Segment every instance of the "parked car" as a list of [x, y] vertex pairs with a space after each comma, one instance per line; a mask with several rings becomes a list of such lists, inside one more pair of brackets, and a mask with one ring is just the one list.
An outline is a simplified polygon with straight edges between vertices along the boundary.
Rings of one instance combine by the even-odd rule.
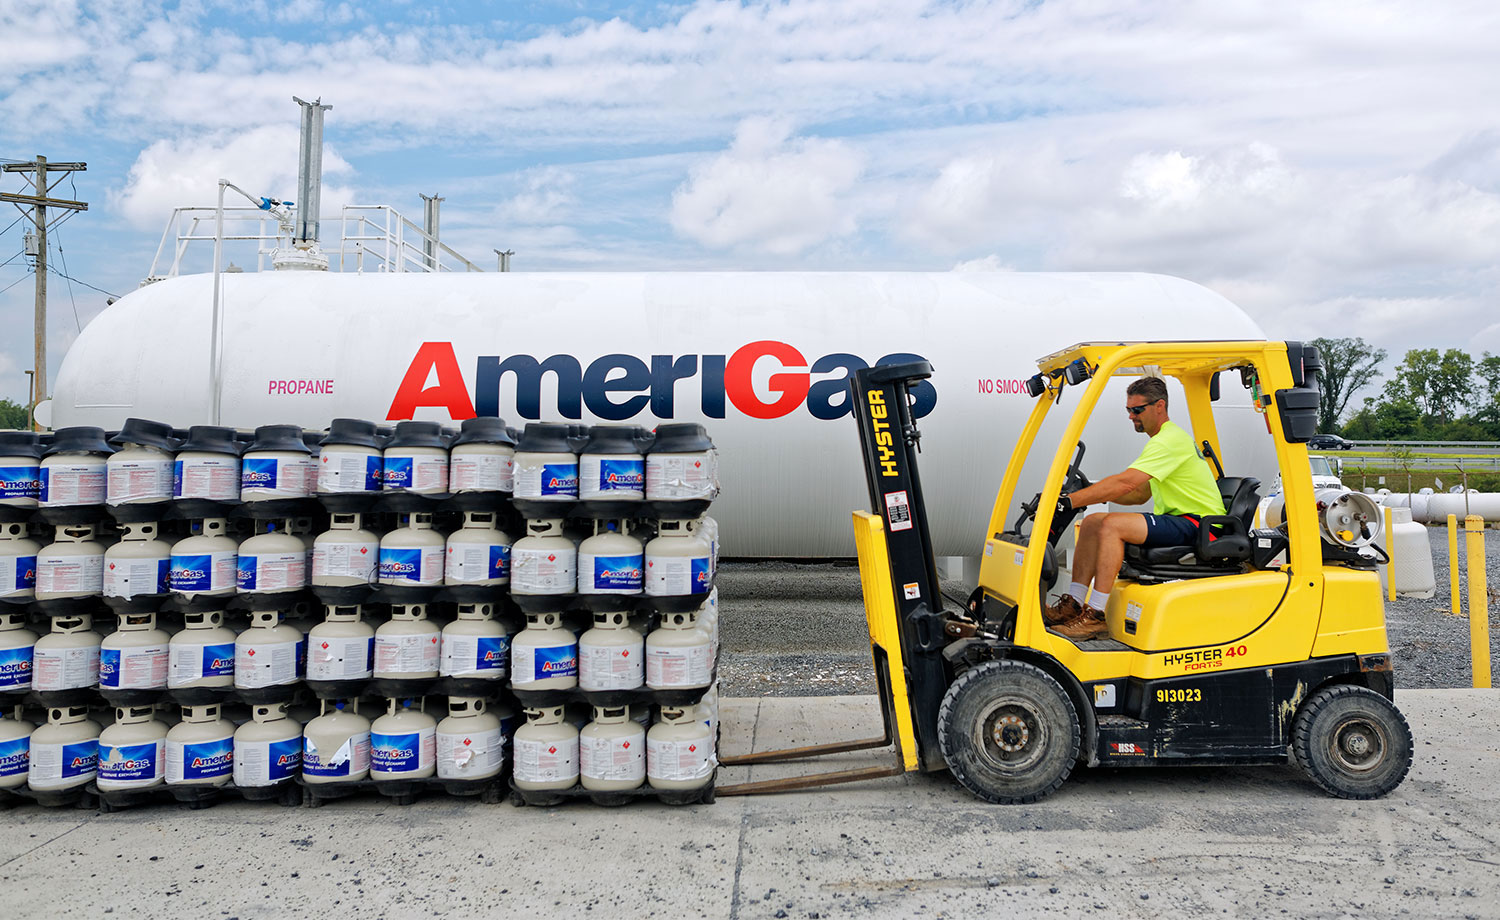
[[1316, 434], [1307, 441], [1307, 446], [1312, 449], [1327, 450], [1349, 450], [1353, 448], [1353, 442], [1335, 434]]

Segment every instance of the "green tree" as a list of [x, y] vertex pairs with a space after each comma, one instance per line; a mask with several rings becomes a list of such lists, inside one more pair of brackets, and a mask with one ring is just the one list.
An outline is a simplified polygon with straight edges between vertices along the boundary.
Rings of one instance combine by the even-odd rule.
[[29, 417], [26, 405], [16, 403], [9, 399], [0, 399], [0, 429], [29, 429], [30, 425]]
[[1373, 381], [1378, 375], [1378, 367], [1386, 360], [1387, 351], [1368, 345], [1361, 337], [1326, 338], [1314, 338], [1310, 343], [1318, 348], [1324, 367], [1321, 383], [1322, 397], [1319, 414], [1319, 431], [1333, 432], [1353, 395]]
[[1481, 381], [1471, 404], [1478, 409], [1490, 407], [1500, 407], [1500, 355], [1493, 355], [1485, 351], [1481, 360], [1476, 363], [1475, 370]]
[[1445, 423], [1456, 418], [1459, 407], [1473, 397], [1475, 364], [1473, 358], [1465, 352], [1451, 348], [1441, 352], [1434, 348], [1409, 350], [1385, 386], [1385, 397], [1389, 403], [1405, 403], [1415, 407], [1419, 414]]

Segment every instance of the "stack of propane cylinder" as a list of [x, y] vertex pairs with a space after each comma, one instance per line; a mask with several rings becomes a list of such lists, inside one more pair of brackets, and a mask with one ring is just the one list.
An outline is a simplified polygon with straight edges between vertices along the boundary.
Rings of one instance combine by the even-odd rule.
[[86, 427], [0, 434], [0, 799], [119, 808], [167, 797], [202, 807], [224, 794], [312, 805], [370, 788], [405, 804], [426, 788], [500, 801], [541, 804], [583, 795], [608, 805], [647, 795], [677, 803], [712, 800], [717, 729], [717, 525], [705, 513], [718, 490], [716, 451], [700, 425], [597, 426], [533, 423], [520, 432], [496, 418], [474, 418], [455, 429], [413, 420], [390, 427], [336, 418], [325, 432], [272, 424], [249, 431], [128, 419], [119, 433]]

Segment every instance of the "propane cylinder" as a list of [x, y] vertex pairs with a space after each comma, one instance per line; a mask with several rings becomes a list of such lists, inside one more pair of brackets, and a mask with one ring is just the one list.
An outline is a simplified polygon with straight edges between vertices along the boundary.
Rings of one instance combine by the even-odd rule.
[[709, 636], [710, 648], [710, 661], [718, 661], [719, 635], [719, 622], [717, 598], [717, 587], [711, 591], [707, 601], [698, 609], [698, 626]]
[[87, 614], [69, 616], [56, 616], [52, 618], [51, 631], [37, 639], [34, 651], [32, 680], [33, 690], [43, 692], [96, 687], [100, 676], [101, 638], [92, 628], [92, 617]]
[[514, 740], [513, 782], [517, 788], [525, 790], [569, 789], [578, 783], [579, 775], [579, 729], [564, 720], [565, 706], [551, 706], [525, 709], [527, 722], [516, 730]]
[[376, 583], [380, 546], [380, 538], [373, 532], [362, 528], [362, 516], [358, 514], [335, 514], [330, 515], [329, 529], [316, 537], [314, 544], [311, 581], [314, 586], [345, 586], [372, 585]]
[[103, 558], [103, 596], [127, 598], [165, 594], [169, 588], [171, 544], [157, 538], [159, 526], [156, 522], [124, 523], [120, 540], [106, 549]]
[[420, 679], [438, 677], [442, 636], [439, 627], [427, 619], [427, 607], [423, 604], [392, 605], [390, 619], [375, 631], [373, 675], [377, 679]]
[[646, 685], [653, 690], [699, 688], [708, 686], [712, 680], [713, 662], [710, 656], [710, 641], [708, 635], [697, 626], [696, 613], [662, 613], [660, 626], [646, 636]]
[[170, 425], [143, 419], [127, 418], [120, 432], [108, 442], [118, 448], [106, 461], [106, 502], [111, 505], [164, 503], [172, 498], [174, 489], [174, 450], [176, 446]]
[[527, 520], [527, 536], [515, 542], [511, 552], [511, 590], [512, 594], [533, 595], [573, 594], [577, 586], [577, 549], [572, 540], [563, 535], [563, 520]]
[[251, 611], [251, 626], [235, 638], [234, 686], [240, 689], [255, 689], [296, 683], [301, 676], [299, 666], [304, 658], [304, 636], [297, 628], [281, 623], [282, 615], [274, 611]]
[[448, 716], [436, 725], [436, 772], [439, 779], [476, 780], [497, 776], [503, 769], [506, 745], [501, 719], [487, 711], [487, 703], [483, 698], [454, 696], [448, 699]]
[[399, 515], [401, 526], [381, 538], [379, 556], [379, 582], [384, 585], [407, 586], [435, 586], [443, 584], [446, 542], [441, 533], [433, 529], [431, 513], [412, 513]]
[[718, 686], [717, 681], [706, 690], [696, 708], [696, 717], [709, 728], [711, 737], [717, 737], [717, 731], [719, 714], [718, 705]]
[[168, 687], [172, 689], [196, 687], [229, 687], [234, 685], [235, 646], [236, 634], [223, 625], [224, 615], [221, 611], [183, 613], [184, 629], [173, 635], [170, 641]]
[[511, 492], [514, 488], [514, 452], [515, 440], [509, 433], [503, 420], [495, 417], [476, 417], [463, 421], [458, 437], [453, 441], [450, 451], [449, 488], [453, 493], [486, 492]]
[[446, 438], [439, 423], [426, 421], [401, 421], [396, 425], [395, 436], [384, 448], [382, 486], [385, 491], [400, 491], [418, 494], [439, 495], [448, 492], [449, 461]]
[[574, 441], [570, 436], [570, 427], [559, 423], [527, 423], [514, 454], [514, 498], [536, 501], [571, 501], [578, 498], [578, 458], [574, 451]]
[[440, 676], [502, 680], [507, 677], [510, 654], [510, 639], [505, 626], [493, 619], [494, 605], [489, 603], [457, 604], [457, 618], [442, 629]]
[[237, 568], [237, 590], [241, 593], [275, 593], [302, 590], [307, 584], [307, 562], [306, 547], [301, 538], [290, 533], [291, 521], [284, 521], [278, 525], [271, 522], [259, 521], [255, 523], [262, 532], [243, 541], [238, 547]]
[[212, 517], [190, 522], [191, 535], [176, 542], [172, 548], [169, 572], [169, 587], [173, 592], [191, 596], [208, 595], [230, 595], [236, 592], [238, 543], [228, 535], [226, 518]]
[[98, 739], [98, 761], [96, 785], [102, 791], [149, 788], [165, 783], [166, 769], [165, 749], [169, 726], [156, 719], [155, 708], [151, 706], [117, 707], [115, 721], [101, 732]]
[[643, 685], [645, 660], [643, 635], [630, 626], [629, 614], [624, 612], [594, 613], [594, 626], [579, 638], [578, 685], [585, 691], [634, 689]]
[[361, 607], [327, 605], [325, 609], [325, 620], [311, 629], [308, 635], [309, 648], [307, 664], [307, 680], [322, 681], [361, 680], [370, 678], [373, 673], [375, 630], [363, 621]]
[[164, 630], [158, 629], [154, 612], [120, 614], [117, 630], [102, 639], [99, 662], [99, 687], [105, 690], [141, 690], [164, 689], [167, 685], [170, 656], [170, 637]]
[[27, 628], [27, 618], [25, 612], [0, 612], [0, 692], [19, 692], [31, 689], [33, 681], [34, 649], [38, 639], [36, 634]]
[[235, 727], [231, 721], [221, 718], [219, 704], [181, 707], [181, 721], [166, 733], [166, 782], [170, 785], [222, 785], [229, 782], [233, 773], [234, 741]]
[[713, 517], [705, 515], [698, 518], [698, 529], [700, 537], [710, 546], [710, 568], [711, 578], [716, 576], [720, 551], [718, 522]]
[[240, 500], [241, 468], [240, 463], [241, 444], [236, 440], [234, 429], [216, 426], [197, 425], [190, 427], [188, 438], [179, 446], [174, 465], [174, 498], [181, 500], [208, 500], [218, 502], [235, 503]]
[[240, 501], [249, 502], [305, 498], [313, 493], [317, 472], [311, 452], [304, 441], [302, 429], [294, 425], [267, 425], [256, 428], [254, 441], [246, 448], [241, 461], [240, 484]]
[[447, 538], [446, 549], [445, 583], [449, 585], [505, 585], [510, 579], [511, 538], [496, 527], [496, 514], [490, 511], [465, 511], [462, 527]]
[[381, 441], [372, 422], [353, 419], [341, 418], [333, 420], [320, 448], [318, 462], [317, 491], [326, 494], [373, 493], [381, 490], [383, 475]]
[[692, 708], [662, 706], [660, 712], [660, 721], [647, 733], [647, 779], [653, 789], [700, 789], [711, 781], [717, 763], [714, 753], [714, 736]]
[[302, 773], [304, 782], [316, 784], [360, 781], [367, 777], [370, 765], [371, 727], [369, 720], [358, 713], [357, 700], [322, 700], [320, 706], [320, 715], [308, 722], [304, 730]]
[[698, 522], [691, 520], [663, 520], [658, 523], [658, 536], [646, 544], [644, 552], [646, 565], [645, 594], [652, 596], [675, 596], [708, 593], [712, 584], [711, 549], [698, 533]]
[[433, 776], [436, 771], [436, 720], [424, 712], [420, 700], [404, 699], [388, 699], [385, 713], [371, 724], [370, 778], [378, 781], [389, 780], [419, 779]]
[[37, 433], [29, 431], [0, 431], [0, 505], [26, 509], [36, 508], [41, 490], [40, 460], [42, 447]]
[[693, 500], [710, 500], [716, 497], [719, 489], [716, 451], [703, 426], [694, 422], [657, 425], [655, 440], [646, 454], [646, 497], [652, 501]]
[[646, 730], [630, 718], [630, 706], [612, 707], [594, 706], [593, 721], [582, 729], [579, 736], [581, 782], [585, 789], [600, 791], [633, 790], [644, 784], [646, 773]]
[[652, 438], [644, 429], [637, 426], [596, 425], [590, 429], [589, 438], [579, 455], [579, 497], [584, 500], [639, 501], [645, 498], [645, 459], [641, 450]]
[[644, 559], [642, 543], [637, 539], [628, 535], [625, 521], [595, 521], [595, 535], [582, 541], [578, 550], [578, 592], [582, 594], [615, 594], [626, 595], [641, 594], [644, 582]]
[[301, 724], [288, 716], [288, 703], [256, 704], [251, 707], [251, 720], [240, 725], [233, 735], [233, 782], [238, 787], [250, 788], [271, 786], [295, 778], [301, 770], [303, 739]]
[[102, 504], [106, 499], [107, 465], [106, 457], [114, 450], [104, 439], [105, 433], [101, 428], [81, 426], [59, 429], [54, 433], [51, 445], [44, 450], [39, 468], [40, 486], [38, 502], [42, 508], [70, 507]]
[[23, 598], [33, 597], [35, 593], [37, 570], [37, 557], [41, 547], [37, 542], [28, 538], [27, 526], [22, 522], [0, 523], [0, 597]]
[[22, 708], [18, 705], [11, 710], [0, 709], [0, 789], [12, 789], [25, 785], [29, 766], [30, 742], [34, 727], [30, 722], [22, 718]]
[[511, 683], [515, 689], [536, 690], [565, 689], [578, 686], [578, 650], [577, 639], [571, 631], [561, 626], [562, 614], [550, 612], [526, 614], [527, 627], [512, 638], [511, 649]]
[[96, 779], [100, 725], [88, 717], [87, 706], [51, 707], [47, 714], [47, 722], [35, 729], [30, 738], [28, 784], [32, 790], [59, 790], [80, 787]]
[[54, 542], [39, 550], [36, 557], [36, 571], [35, 594], [38, 600], [94, 596], [102, 593], [104, 548], [95, 539], [95, 527], [91, 525], [67, 525], [57, 527]]

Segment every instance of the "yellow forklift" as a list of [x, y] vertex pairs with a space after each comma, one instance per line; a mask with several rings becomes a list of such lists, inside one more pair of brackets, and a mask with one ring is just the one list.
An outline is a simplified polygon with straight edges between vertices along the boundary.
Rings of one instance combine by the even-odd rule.
[[[978, 586], [963, 609], [944, 609], [917, 468], [920, 435], [911, 412], [910, 388], [933, 373], [929, 364], [884, 365], [856, 372], [851, 383], [872, 509], [853, 513], [860, 570], [885, 733], [879, 738], [722, 758], [725, 765], [779, 762], [894, 745], [895, 760], [887, 765], [718, 787], [719, 796], [784, 791], [920, 770], [947, 770], [978, 798], [997, 803], [1030, 803], [1059, 788], [1076, 764], [1117, 766], [1296, 764], [1323, 790], [1344, 798], [1375, 798], [1396, 789], [1411, 767], [1411, 729], [1393, 703], [1394, 682], [1376, 561], [1379, 518], [1348, 498], [1314, 490], [1305, 442], [1316, 430], [1321, 364], [1316, 348], [1289, 341], [1083, 343], [1043, 358], [1027, 386], [1035, 405], [1012, 452], [984, 537]], [[1075, 642], [1045, 628], [1041, 613], [1059, 573], [1059, 543], [1077, 515], [1057, 511], [1059, 495], [1086, 487], [1082, 433], [1112, 378], [1136, 378], [1149, 372], [1181, 384], [1193, 437], [1216, 468], [1227, 514], [1203, 519], [1195, 545], [1130, 549], [1106, 609], [1108, 636]], [[1221, 449], [1213, 411], [1224, 380], [1238, 380], [1273, 443], [1284, 496], [1271, 528], [1253, 529], [1258, 481], [1238, 473]], [[1027, 458], [1049, 448], [1053, 454], [1040, 493], [1019, 503], [1016, 491]], [[1075, 390], [1071, 415], [1057, 445], [1037, 443], [1044, 421]]]

